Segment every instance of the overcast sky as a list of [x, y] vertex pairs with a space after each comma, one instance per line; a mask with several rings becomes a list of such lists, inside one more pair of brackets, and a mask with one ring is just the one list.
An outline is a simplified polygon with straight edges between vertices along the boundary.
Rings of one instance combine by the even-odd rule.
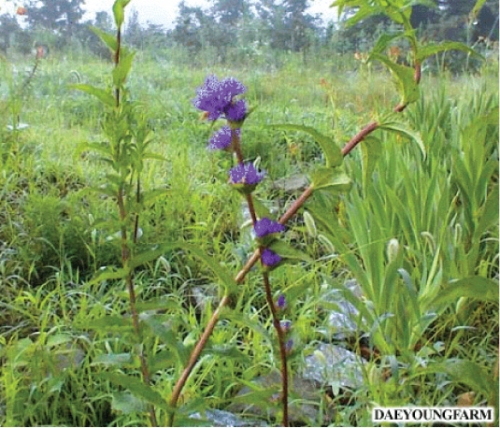
[[[162, 25], [167, 28], [171, 28], [178, 12], [178, 4], [181, 0], [132, 0], [126, 8], [135, 8], [139, 14], [139, 18], [142, 23], [150, 22], [156, 24]], [[324, 21], [329, 21], [336, 16], [333, 9], [328, 8], [334, 0], [311, 0], [311, 7], [308, 12], [314, 14], [321, 14]], [[95, 12], [104, 10], [110, 12], [113, 4], [115, 0], [85, 0], [85, 8], [88, 12], [85, 18], [93, 19]], [[18, 6], [23, 6], [23, 0], [0, 0], [0, 13], [7, 11], [12, 12]], [[207, 7], [211, 4], [211, 0], [185, 0], [186, 5]]]

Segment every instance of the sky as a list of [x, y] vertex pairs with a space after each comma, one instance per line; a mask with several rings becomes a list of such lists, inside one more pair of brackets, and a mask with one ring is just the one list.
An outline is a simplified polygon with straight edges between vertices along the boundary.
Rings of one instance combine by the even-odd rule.
[[[181, 0], [133, 0], [126, 8], [134, 8], [138, 11], [140, 22], [145, 24], [148, 22], [161, 25], [167, 28], [172, 28], [178, 12], [178, 4]], [[329, 6], [334, 0], [310, 0], [311, 8], [307, 11], [312, 14], [320, 14], [325, 22], [332, 20], [336, 17], [336, 13]], [[113, 4], [115, 0], [85, 0], [85, 8], [87, 12], [85, 19], [93, 19], [96, 12], [104, 10], [110, 12]], [[0, 0], [0, 13], [7, 11], [12, 11], [23, 4], [23, 0]], [[191, 6], [196, 6], [207, 7], [211, 4], [211, 0], [185, 0], [186, 5]]]

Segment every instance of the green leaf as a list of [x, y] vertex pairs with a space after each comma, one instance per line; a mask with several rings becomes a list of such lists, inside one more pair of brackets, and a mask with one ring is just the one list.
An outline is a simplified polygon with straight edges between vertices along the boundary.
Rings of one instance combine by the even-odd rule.
[[340, 165], [343, 161], [343, 156], [340, 149], [331, 138], [324, 135], [320, 133], [313, 128], [308, 126], [297, 125], [291, 124], [274, 124], [268, 126], [275, 128], [285, 130], [298, 131], [307, 133], [313, 137], [315, 141], [319, 144], [325, 156], [326, 164], [327, 167], [335, 167]]
[[110, 107], [114, 107], [116, 101], [111, 92], [86, 84], [74, 84], [69, 86], [70, 88], [82, 91], [94, 96], [100, 100], [104, 104]]
[[447, 373], [455, 382], [467, 385], [470, 388], [477, 392], [482, 392], [488, 395], [491, 393], [496, 383], [488, 371], [483, 367], [472, 361], [457, 359], [450, 359], [443, 363], [432, 364], [428, 367], [432, 372]]
[[143, 383], [139, 378], [118, 373], [109, 373], [105, 372], [100, 374], [100, 376], [114, 384], [125, 388], [135, 396], [146, 401], [147, 402], [168, 412], [172, 412], [174, 410], [159, 393]]
[[484, 60], [484, 57], [466, 45], [462, 43], [449, 41], [450, 42], [444, 42], [440, 44], [430, 44], [420, 47], [416, 57], [417, 61], [422, 62], [427, 58], [440, 52], [452, 50], [459, 50]]
[[126, 277], [129, 271], [129, 270], [121, 268], [108, 267], [99, 272], [97, 276], [92, 279], [88, 284], [93, 285], [100, 283], [100, 282], [112, 279], [122, 279]]
[[372, 58], [381, 62], [390, 70], [395, 79], [396, 86], [401, 98], [400, 104], [407, 105], [416, 101], [420, 98], [419, 86], [414, 79], [414, 68], [398, 64], [390, 60], [387, 56], [376, 53], [371, 54]]
[[148, 358], [148, 365], [150, 373], [153, 374], [160, 370], [164, 370], [176, 365], [175, 364], [178, 360], [175, 354], [168, 350], [163, 350]]
[[109, 334], [110, 332], [123, 333], [132, 332], [133, 330], [132, 322], [131, 318], [127, 318], [123, 316], [115, 315], [105, 315], [105, 316], [92, 320], [88, 320], [84, 323], [81, 323], [80, 328], [95, 330], [103, 334]]
[[363, 186], [365, 187], [371, 182], [372, 178], [373, 171], [375, 170], [376, 163], [383, 153], [381, 149], [381, 141], [377, 138], [370, 135], [363, 140], [363, 144], [360, 144], [362, 158], [363, 176]]
[[405, 32], [398, 32], [396, 33], [385, 33], [381, 35], [375, 44], [370, 55], [369, 60], [371, 56], [371, 55], [375, 53], [382, 54], [386, 49], [391, 41], [393, 41], [399, 38], [401, 38], [405, 36]]
[[269, 249], [281, 256], [283, 258], [292, 261], [292, 260], [303, 261], [307, 262], [312, 263], [312, 259], [308, 255], [301, 251], [294, 248], [285, 242], [281, 240], [275, 240], [269, 247]]
[[477, 0], [476, 3], [473, 8], [469, 14], [469, 19], [471, 20], [475, 20], [482, 7], [483, 7], [486, 1], [487, 0]]
[[115, 37], [94, 26], [90, 26], [90, 28], [103, 42], [112, 52], [116, 52], [117, 46], [117, 42]]
[[446, 288], [440, 292], [438, 297], [434, 300], [433, 304], [437, 307], [453, 303], [460, 298], [471, 298], [482, 301], [498, 302], [499, 298], [499, 293], [498, 282], [479, 276], [474, 276], [458, 280], [449, 282]]
[[488, 195], [487, 199], [484, 205], [482, 213], [480, 217], [478, 225], [474, 232], [475, 238], [479, 239], [484, 232], [492, 225], [498, 226], [499, 212], [499, 188], [497, 184]]
[[144, 191], [142, 194], [141, 199], [144, 204], [154, 201], [159, 197], [162, 196], [166, 195], [172, 190], [169, 188], [166, 188], [162, 189], [155, 189]]
[[111, 406], [114, 411], [120, 412], [124, 414], [139, 413], [145, 412], [147, 409], [147, 405], [145, 401], [133, 395], [128, 392], [122, 391], [124, 392], [113, 392]]
[[177, 311], [179, 308], [179, 303], [175, 300], [171, 298], [165, 297], [157, 297], [159, 298], [154, 298], [147, 301], [141, 301], [136, 303], [136, 308], [138, 312], [161, 310], [171, 309], [169, 310]]
[[244, 353], [235, 346], [229, 345], [223, 346], [206, 346], [203, 351], [203, 355], [214, 355], [223, 358], [224, 360], [229, 359], [233, 359], [245, 365], [251, 364], [251, 359]]
[[133, 61], [135, 54], [136, 53], [132, 52], [127, 54], [120, 57], [120, 61], [118, 65], [113, 69], [112, 74], [113, 78], [113, 82], [116, 87], [120, 87], [124, 84], [127, 77], [130, 71]]
[[179, 243], [173, 243], [169, 244], [165, 244], [158, 246], [156, 246], [152, 249], [144, 251], [140, 253], [134, 255], [129, 261], [128, 265], [129, 269], [134, 269], [146, 263], [150, 262], [154, 260], [175, 248], [179, 247]]
[[131, 0], [116, 0], [112, 8], [116, 26], [119, 28], [121, 27], [124, 21], [124, 9], [126, 6], [130, 1]]
[[254, 197], [253, 200], [255, 210], [258, 218], [262, 218], [266, 217], [271, 219], [272, 215], [269, 209], [258, 199]]
[[211, 257], [206, 254], [197, 246], [185, 243], [182, 243], [181, 246], [183, 249], [193, 254], [203, 262], [211, 269], [221, 282], [224, 287], [230, 292], [235, 292], [238, 288], [233, 276], [229, 271], [219, 264], [217, 260]]
[[348, 176], [344, 173], [338, 170], [330, 168], [324, 167], [318, 167], [312, 172], [311, 177], [312, 185], [315, 190], [321, 189], [325, 189], [334, 190], [339, 192], [348, 190], [351, 185], [351, 181]]
[[422, 139], [420, 133], [409, 128], [404, 123], [393, 121], [388, 122], [384, 122], [379, 125], [379, 129], [381, 129], [398, 132], [408, 137], [412, 140], [416, 142], [420, 149], [425, 160], [426, 157], [426, 149]]
[[130, 367], [134, 366], [134, 360], [132, 354], [128, 353], [122, 353], [116, 354], [113, 353], [109, 354], [105, 354], [99, 355], [92, 361], [91, 365], [103, 365], [109, 367], [113, 366], [114, 367]]
[[274, 340], [266, 329], [262, 325], [258, 320], [251, 319], [250, 316], [234, 311], [226, 306], [221, 313], [221, 318], [224, 318], [246, 327], [260, 335], [264, 338], [271, 344]]

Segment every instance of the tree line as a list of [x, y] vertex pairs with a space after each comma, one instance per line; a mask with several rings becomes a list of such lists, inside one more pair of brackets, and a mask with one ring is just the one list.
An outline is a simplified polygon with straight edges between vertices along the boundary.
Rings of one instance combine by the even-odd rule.
[[[302, 52], [318, 46], [326, 46], [341, 52], [367, 51], [379, 33], [387, 30], [390, 23], [383, 15], [371, 17], [347, 28], [342, 20], [325, 23], [319, 17], [308, 12], [311, 0], [213, 0], [208, 8], [188, 6], [183, 0], [178, 6], [179, 11], [172, 29], [152, 24], [142, 25], [139, 20], [140, 11], [133, 12], [127, 24], [125, 35], [127, 43], [137, 48], [180, 46], [195, 54], [207, 48], [213, 49], [221, 62], [225, 61], [228, 52], [235, 50], [251, 54], [252, 50], [261, 49]], [[39, 42], [51, 48], [62, 49], [79, 44], [88, 47], [96, 55], [107, 55], [107, 51], [99, 45], [99, 41], [89, 28], [93, 26], [109, 31], [113, 28], [111, 17], [106, 11], [98, 12], [93, 20], [84, 20], [84, 0], [27, 0], [23, 16], [26, 24], [20, 25], [18, 15], [0, 14], [0, 49], [7, 52], [10, 48], [28, 54]], [[498, 1], [488, 0], [478, 14], [472, 17], [470, 13], [477, 0], [437, 0], [431, 8], [428, 0], [413, 7], [412, 24], [429, 40], [451, 39], [472, 44], [482, 40], [498, 42]]]

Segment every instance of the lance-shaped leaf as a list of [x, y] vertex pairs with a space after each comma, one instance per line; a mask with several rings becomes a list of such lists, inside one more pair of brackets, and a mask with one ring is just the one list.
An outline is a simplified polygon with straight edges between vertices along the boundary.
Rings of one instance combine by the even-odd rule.
[[107, 267], [101, 271], [87, 284], [94, 285], [107, 280], [124, 279], [128, 273], [127, 269], [111, 267]]
[[477, 0], [475, 5], [469, 14], [469, 19], [471, 20], [475, 20], [482, 7], [483, 7], [486, 1], [487, 0]]
[[351, 181], [349, 177], [344, 173], [336, 169], [324, 167], [318, 167], [310, 174], [313, 188], [316, 190], [321, 189], [325, 189], [334, 190], [339, 192], [348, 190], [351, 185]]
[[372, 53], [372, 58], [381, 62], [390, 70], [395, 79], [396, 86], [401, 98], [400, 104], [407, 105], [417, 101], [420, 96], [419, 87], [418, 83], [415, 82], [414, 77], [415, 70], [411, 67], [398, 64], [390, 60], [387, 56], [376, 53]]
[[308, 126], [289, 124], [272, 124], [271, 127], [284, 130], [297, 131], [304, 132], [312, 136], [315, 141], [319, 144], [325, 156], [326, 166], [329, 167], [335, 167], [340, 165], [343, 161], [343, 157], [340, 149], [331, 138], [322, 134], [313, 128]]
[[380, 54], [381, 54], [385, 51], [389, 44], [391, 42], [399, 38], [401, 38], [405, 36], [405, 32], [397, 32], [395, 33], [385, 33], [381, 35], [375, 44], [373, 48], [370, 56], [369, 59], [371, 59], [371, 55], [375, 53]]
[[453, 303], [460, 298], [470, 298], [482, 301], [498, 302], [499, 298], [499, 293], [498, 282], [490, 279], [479, 276], [472, 276], [455, 281], [451, 281], [443, 290], [439, 292], [439, 296], [433, 301], [433, 305], [437, 307]]
[[231, 292], [235, 292], [237, 289], [237, 285], [231, 273], [217, 262], [215, 259], [210, 257], [206, 253], [196, 246], [185, 243], [178, 245], [178, 246], [194, 255], [198, 258], [210, 268], [218, 278], [227, 291]]
[[120, 87], [124, 84], [127, 77], [130, 71], [135, 53], [136, 52], [130, 52], [120, 57], [120, 61], [118, 65], [113, 69], [112, 73], [113, 79], [113, 83], [116, 87]]
[[277, 254], [285, 260], [283, 261], [303, 261], [311, 263], [312, 259], [308, 255], [301, 251], [294, 248], [285, 242], [281, 240], [275, 240], [268, 248]]
[[98, 88], [91, 85], [85, 84], [75, 84], [69, 86], [70, 88], [80, 90], [94, 96], [100, 100], [104, 104], [110, 107], [115, 107], [115, 99], [110, 91]]
[[450, 41], [437, 44], [430, 44], [423, 46], [419, 47], [416, 57], [417, 61], [421, 63], [427, 58], [440, 52], [452, 50], [459, 50], [483, 60], [484, 60], [484, 57], [463, 43]]
[[115, 37], [94, 26], [90, 26], [90, 28], [103, 42], [112, 52], [116, 52], [117, 46], [117, 42]]
[[416, 142], [420, 149], [424, 158], [426, 157], [426, 149], [422, 139], [420, 133], [409, 128], [408, 128], [406, 124], [400, 122], [394, 121], [386, 121], [388, 122], [383, 122], [379, 125], [379, 129], [381, 129], [398, 132], [406, 136], [415, 142]]
[[363, 144], [359, 145], [361, 146], [362, 161], [364, 186], [368, 184], [370, 181], [375, 168], [377, 162], [383, 153], [381, 149], [381, 141], [377, 138], [370, 135], [363, 140]]
[[143, 400], [135, 396], [128, 392], [123, 391], [121, 392], [113, 392], [111, 406], [113, 410], [120, 412], [124, 414], [137, 413], [141, 413], [147, 411], [147, 403]]
[[169, 244], [163, 244], [134, 255], [130, 260], [128, 264], [128, 269], [134, 269], [143, 264], [154, 260], [175, 248], [178, 248], [180, 244], [178, 243], [171, 243]]
[[128, 4], [131, 0], [116, 0], [112, 8], [115, 21], [117, 27], [120, 28], [124, 21], [124, 9]]
[[119, 373], [109, 373], [105, 372], [98, 375], [102, 378], [109, 381], [114, 384], [125, 388], [135, 396], [151, 404], [168, 412], [172, 412], [174, 410], [158, 392], [154, 390], [149, 386], [143, 383], [139, 378]]

